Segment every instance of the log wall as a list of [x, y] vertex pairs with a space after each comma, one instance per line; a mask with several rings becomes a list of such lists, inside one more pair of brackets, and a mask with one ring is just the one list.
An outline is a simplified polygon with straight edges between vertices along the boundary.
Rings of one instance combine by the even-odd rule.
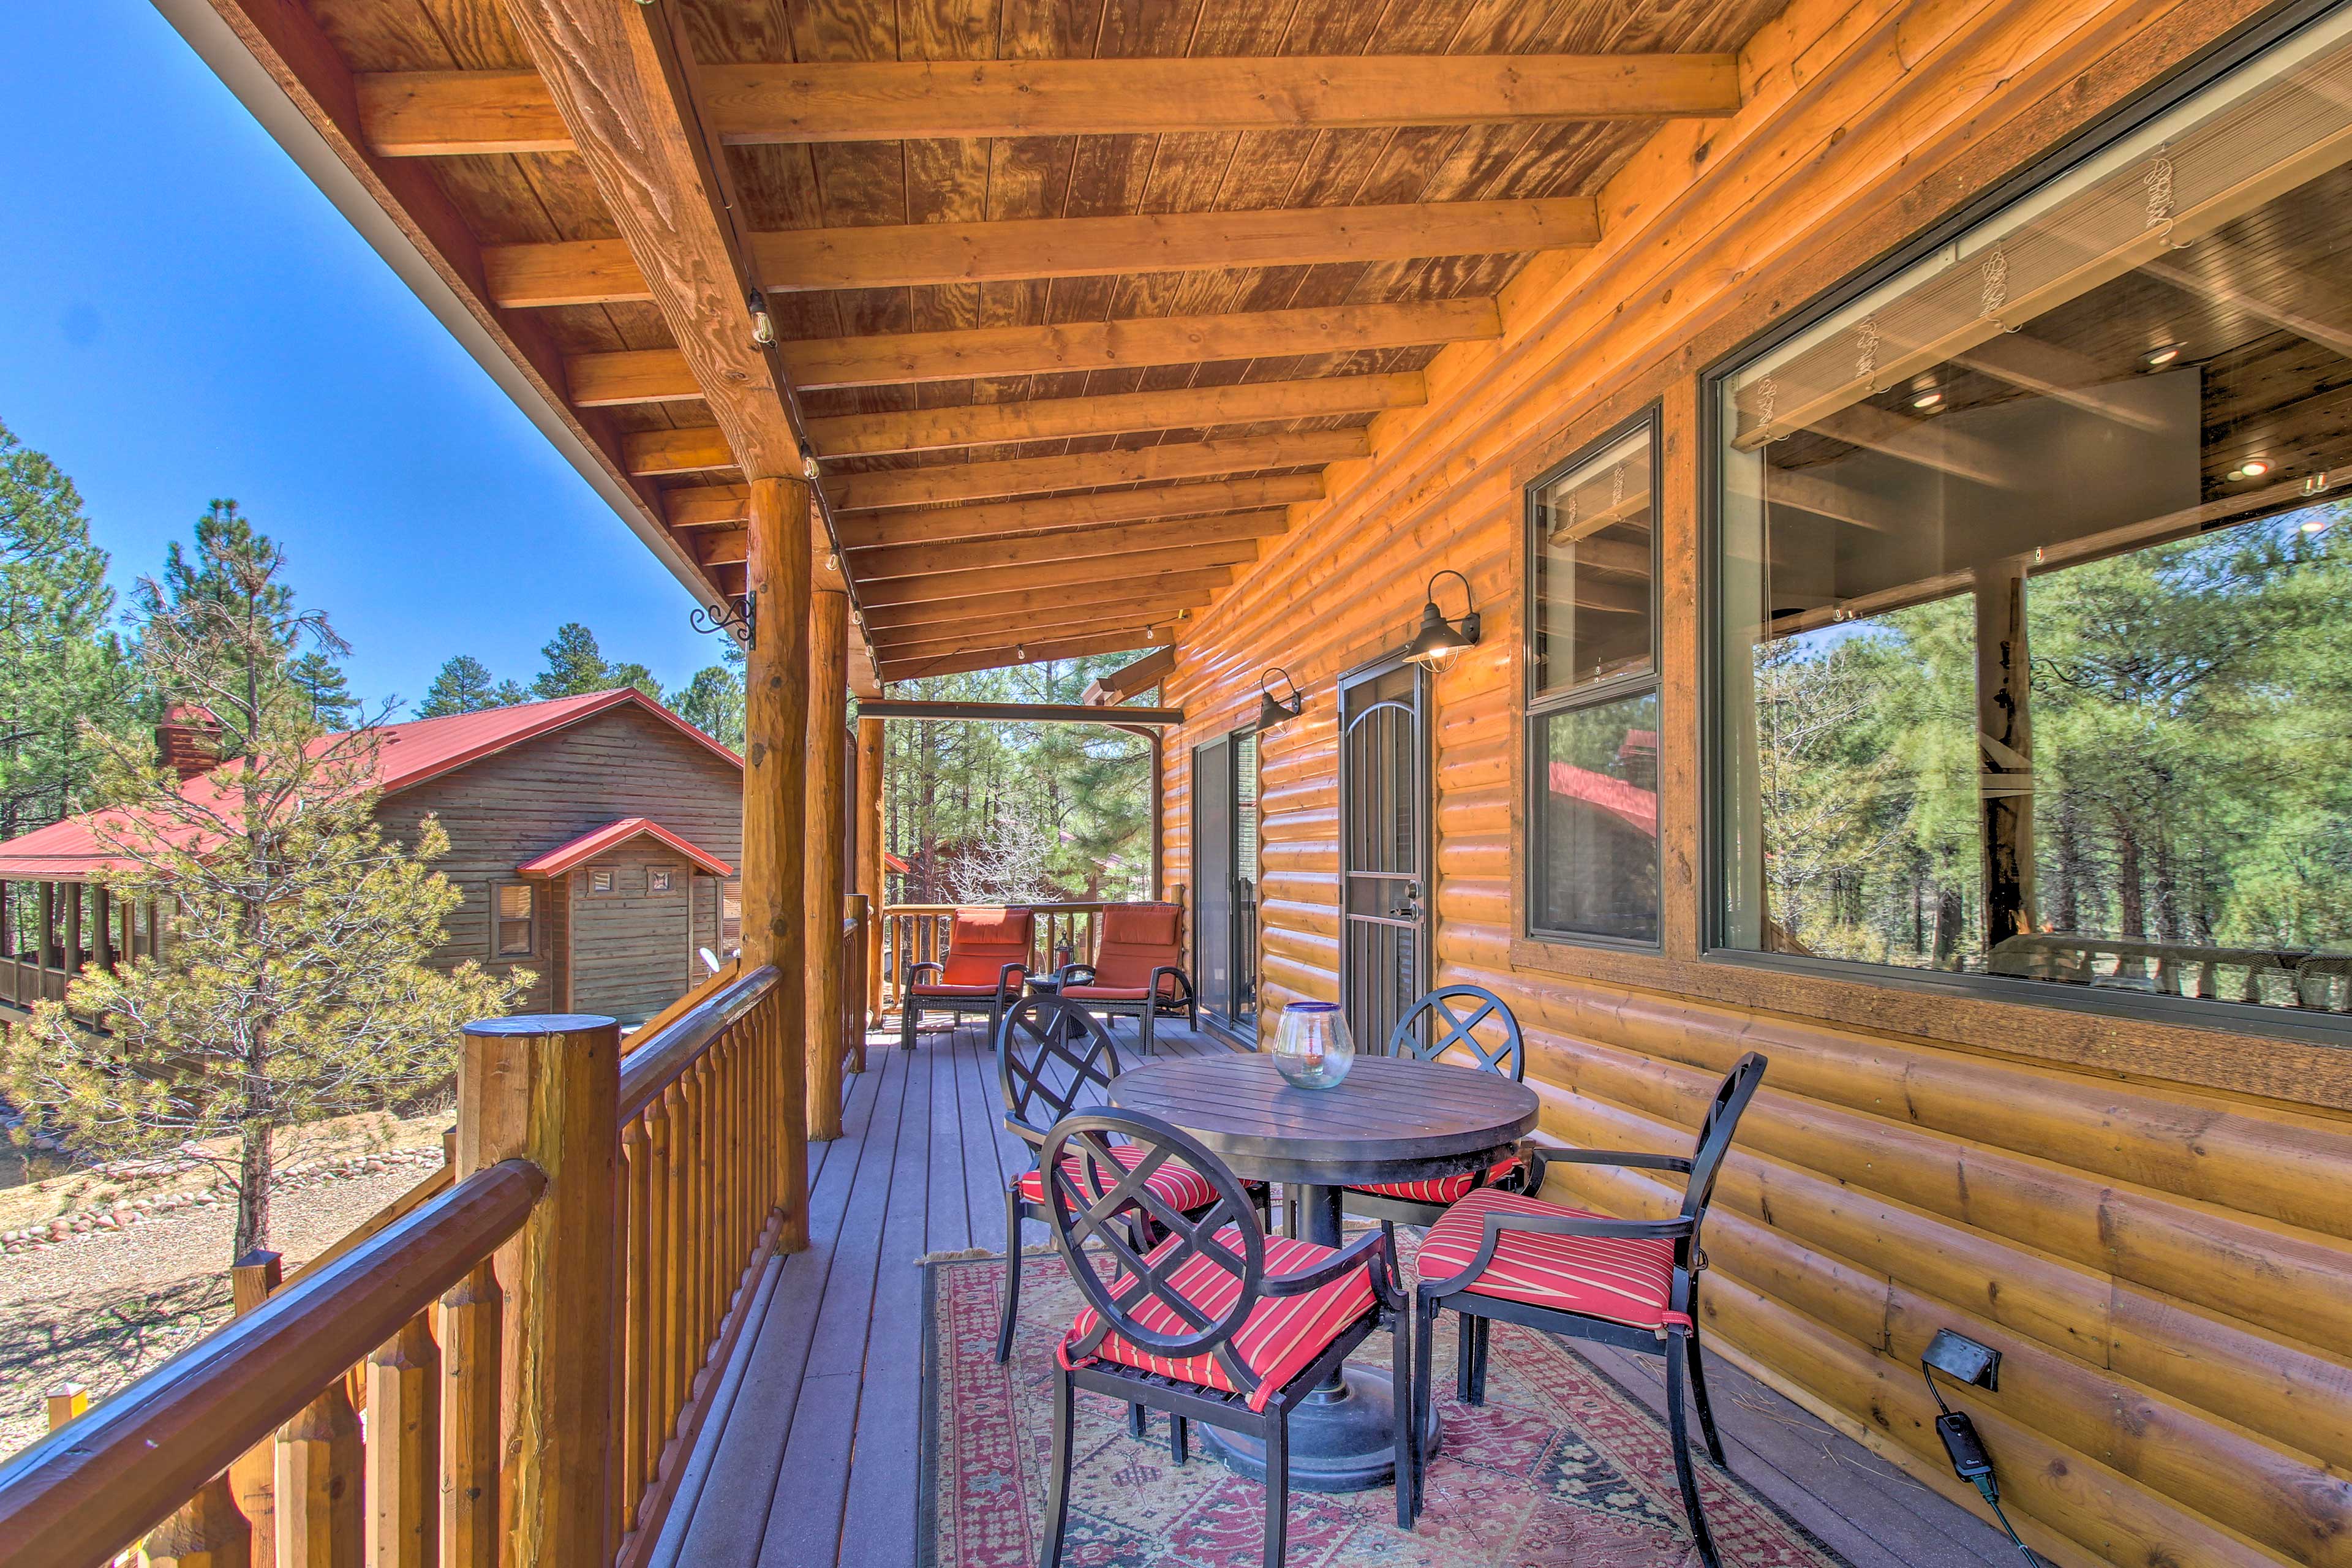
[[[1746, 1048], [1772, 1058], [1712, 1222], [1705, 1312], [1717, 1348], [1940, 1489], [1973, 1503], [1945, 1466], [1916, 1358], [1944, 1324], [2005, 1352], [2001, 1392], [1971, 1399], [2028, 1539], [2056, 1563], [2352, 1563], [2352, 1050], [1759, 968], [1700, 951], [1697, 373], [1767, 323], [1811, 300], [2256, 16], [2244, 0], [1796, 0], [1741, 56], [1747, 107], [1730, 122], [1666, 127], [1610, 180], [1600, 201], [1607, 235], [1587, 257], [1539, 259], [1506, 294], [1503, 340], [1448, 348], [1429, 371], [1430, 405], [1380, 416], [1370, 459], [1343, 464], [1229, 595], [1181, 627], [1167, 698], [1190, 716], [1167, 750], [1163, 853], [1170, 885], [1191, 885], [1191, 746], [1255, 721], [1259, 669], [1281, 663], [1307, 691], [1307, 712], [1262, 737], [1264, 1007], [1338, 995], [1335, 677], [1406, 640], [1433, 571], [1466, 573], [1486, 616], [1484, 642], [1435, 681], [1436, 950], [1444, 978], [1493, 985], [1528, 1026], [1547, 1133], [1578, 1144], [1685, 1152], [1711, 1082]], [[1654, 400], [1662, 406], [1664, 952], [1653, 955], [1525, 941], [1519, 901], [1521, 488], [1536, 474]], [[1559, 1169], [1551, 1195], [1622, 1213], [1655, 1210], [1665, 1190], [1641, 1174]]]

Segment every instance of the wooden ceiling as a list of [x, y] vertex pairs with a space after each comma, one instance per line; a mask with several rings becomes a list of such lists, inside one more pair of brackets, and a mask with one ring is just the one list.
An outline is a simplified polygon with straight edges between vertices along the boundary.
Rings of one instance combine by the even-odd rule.
[[[1175, 619], [1211, 602], [1323, 485], [1326, 466], [1364, 456], [1371, 419], [1423, 399], [1423, 369], [1445, 344], [1498, 336], [1497, 292], [1531, 255], [1597, 240], [1594, 191], [1663, 118], [1727, 115], [1738, 106], [1735, 51], [1778, 0], [1511, 3], [1507, 0], [211, 0], [245, 46], [466, 300], [467, 306], [718, 593], [740, 591], [747, 477], [798, 472], [813, 452], [826, 504], [817, 555], [848, 587], [881, 679], [1165, 642]], [[777, 342], [755, 346], [752, 307], [763, 305]]]

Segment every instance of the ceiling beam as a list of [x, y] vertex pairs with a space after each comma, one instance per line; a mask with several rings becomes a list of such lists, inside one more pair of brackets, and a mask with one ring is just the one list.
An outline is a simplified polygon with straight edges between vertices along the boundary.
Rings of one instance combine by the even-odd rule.
[[[1727, 54], [1376, 56], [909, 62], [858, 61], [700, 67], [698, 84], [711, 127], [727, 142], [756, 143], [1458, 125], [1731, 115], [1740, 103], [1736, 58]], [[442, 71], [361, 77], [362, 125], [370, 148], [383, 157], [568, 151], [569, 131], [534, 72]]]
[[[772, 292], [932, 286], [1168, 271], [1367, 262], [1526, 251], [1591, 245], [1600, 236], [1591, 198], [1556, 198], [1127, 215], [1109, 216], [853, 226], [761, 232], [750, 240], [761, 287]], [[509, 309], [646, 300], [651, 293], [620, 241], [585, 240], [499, 246], [484, 253], [494, 302]]]
[[1249, 543], [1250, 554], [1200, 562], [1202, 565], [1232, 563], [1234, 560], [1255, 558], [1255, 541], [1281, 534], [1287, 527], [1287, 513], [1279, 510], [1190, 520], [1177, 529], [1161, 523], [1029, 535], [1012, 539], [947, 544], [925, 542], [853, 552], [852, 569], [860, 582], [996, 566], [1017, 567], [1048, 562], [1110, 556], [1179, 545], [1213, 547]]
[[820, 453], [827, 457], [869, 456], [958, 448], [969, 446], [1072, 438], [1372, 413], [1425, 403], [1425, 382], [1419, 372], [1193, 387], [1094, 396], [1075, 396], [845, 416], [808, 421], [807, 431]]
[[877, 699], [860, 704], [860, 717], [946, 721], [992, 721], [1052, 723], [1080, 723], [1164, 727], [1181, 725], [1185, 719], [1182, 709], [1164, 707], [1123, 708], [1114, 714], [1106, 714], [1100, 708], [1083, 705], [1033, 703], [992, 703], [970, 701]]
[[631, 474], [639, 477], [740, 469], [722, 431], [716, 425], [637, 431], [623, 437], [624, 461]]
[[[1490, 298], [1394, 304], [1346, 305], [1256, 312], [959, 330], [787, 342], [780, 349], [795, 386], [808, 390], [1325, 354], [1496, 338], [1501, 331], [1496, 305]], [[572, 399], [583, 405], [689, 399], [704, 395], [676, 350], [641, 350], [574, 355], [565, 362]]]
[[1162, 578], [1143, 588], [1123, 583], [1103, 584], [1099, 589], [1077, 587], [1006, 593], [938, 604], [877, 607], [867, 614], [867, 624], [877, 637], [893, 631], [974, 624], [992, 625], [1040, 613], [1083, 609], [1098, 612], [1136, 612], [1139, 619], [1159, 620], [1207, 605], [1214, 590], [1227, 585], [1230, 570], [1218, 567], [1176, 579]]
[[1075, 610], [1024, 617], [1013, 622], [967, 623], [958, 626], [919, 628], [910, 632], [876, 636], [877, 658], [886, 660], [931, 652], [954, 651], [999, 644], [1009, 635], [1029, 641], [1121, 631], [1142, 633], [1154, 626], [1173, 625], [1176, 613], [1156, 614], [1130, 611], [1088, 616]]
[[1187, 543], [1111, 557], [1094, 556], [1030, 564], [1009, 564], [991, 557], [983, 567], [932, 571], [925, 574], [860, 583], [860, 602], [874, 607], [947, 601], [1012, 591], [1029, 591], [1074, 585], [1097, 586], [1113, 580], [1133, 586], [1165, 574], [1191, 574], [1211, 568], [1236, 566], [1255, 560], [1258, 545], [1254, 539], [1211, 545]]
[[1009, 501], [915, 513], [848, 514], [840, 521], [843, 547], [856, 550], [921, 540], [932, 542], [975, 539], [1152, 521], [1286, 505], [1320, 499], [1324, 493], [1323, 477], [1318, 472]]
[[673, 530], [746, 525], [749, 515], [749, 487], [739, 482], [677, 488], [665, 492], [664, 500], [667, 520]]
[[[886, 682], [1008, 667], [1017, 664], [1140, 650], [1170, 643], [1167, 628], [1151, 628], [1144, 631], [1069, 638], [1034, 644], [1016, 643], [961, 652], [922, 656], [882, 664], [881, 676]], [[1119, 722], [1113, 719], [1102, 719], [1102, 722]]]
[[945, 465], [846, 475], [824, 480], [827, 496], [843, 511], [934, 505], [1124, 484], [1246, 473], [1263, 469], [1316, 466], [1368, 456], [1370, 443], [1362, 429], [1281, 433], [1217, 441], [1170, 443], [1158, 446], [1025, 459]]

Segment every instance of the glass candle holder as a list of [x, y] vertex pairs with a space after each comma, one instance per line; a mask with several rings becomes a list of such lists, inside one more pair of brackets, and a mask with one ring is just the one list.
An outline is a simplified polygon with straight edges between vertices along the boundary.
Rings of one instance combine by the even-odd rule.
[[1318, 1002], [1294, 1002], [1283, 1011], [1271, 1054], [1278, 1069], [1289, 1083], [1307, 1089], [1328, 1089], [1346, 1079], [1356, 1054], [1346, 1019], [1336, 1004]]

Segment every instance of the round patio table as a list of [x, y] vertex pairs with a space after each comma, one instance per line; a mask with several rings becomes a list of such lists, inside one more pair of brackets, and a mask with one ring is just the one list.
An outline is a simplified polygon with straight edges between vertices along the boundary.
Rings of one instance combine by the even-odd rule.
[[[1192, 1135], [1244, 1179], [1277, 1181], [1301, 1189], [1306, 1239], [1334, 1247], [1340, 1245], [1341, 1192], [1348, 1185], [1440, 1177], [1488, 1167], [1536, 1126], [1538, 1103], [1533, 1090], [1499, 1074], [1408, 1058], [1360, 1056], [1348, 1078], [1333, 1089], [1306, 1089], [1288, 1084], [1267, 1055], [1234, 1055], [1164, 1059], [1121, 1073], [1109, 1086], [1112, 1104], [1158, 1117]], [[1296, 1408], [1290, 1423], [1288, 1478], [1294, 1488], [1332, 1493], [1385, 1485], [1393, 1476], [1394, 1389], [1386, 1372], [1349, 1365]], [[1202, 1431], [1202, 1443], [1239, 1473], [1262, 1480], [1265, 1471], [1263, 1442], [1211, 1426]], [[1429, 1453], [1437, 1439], [1433, 1407]]]

